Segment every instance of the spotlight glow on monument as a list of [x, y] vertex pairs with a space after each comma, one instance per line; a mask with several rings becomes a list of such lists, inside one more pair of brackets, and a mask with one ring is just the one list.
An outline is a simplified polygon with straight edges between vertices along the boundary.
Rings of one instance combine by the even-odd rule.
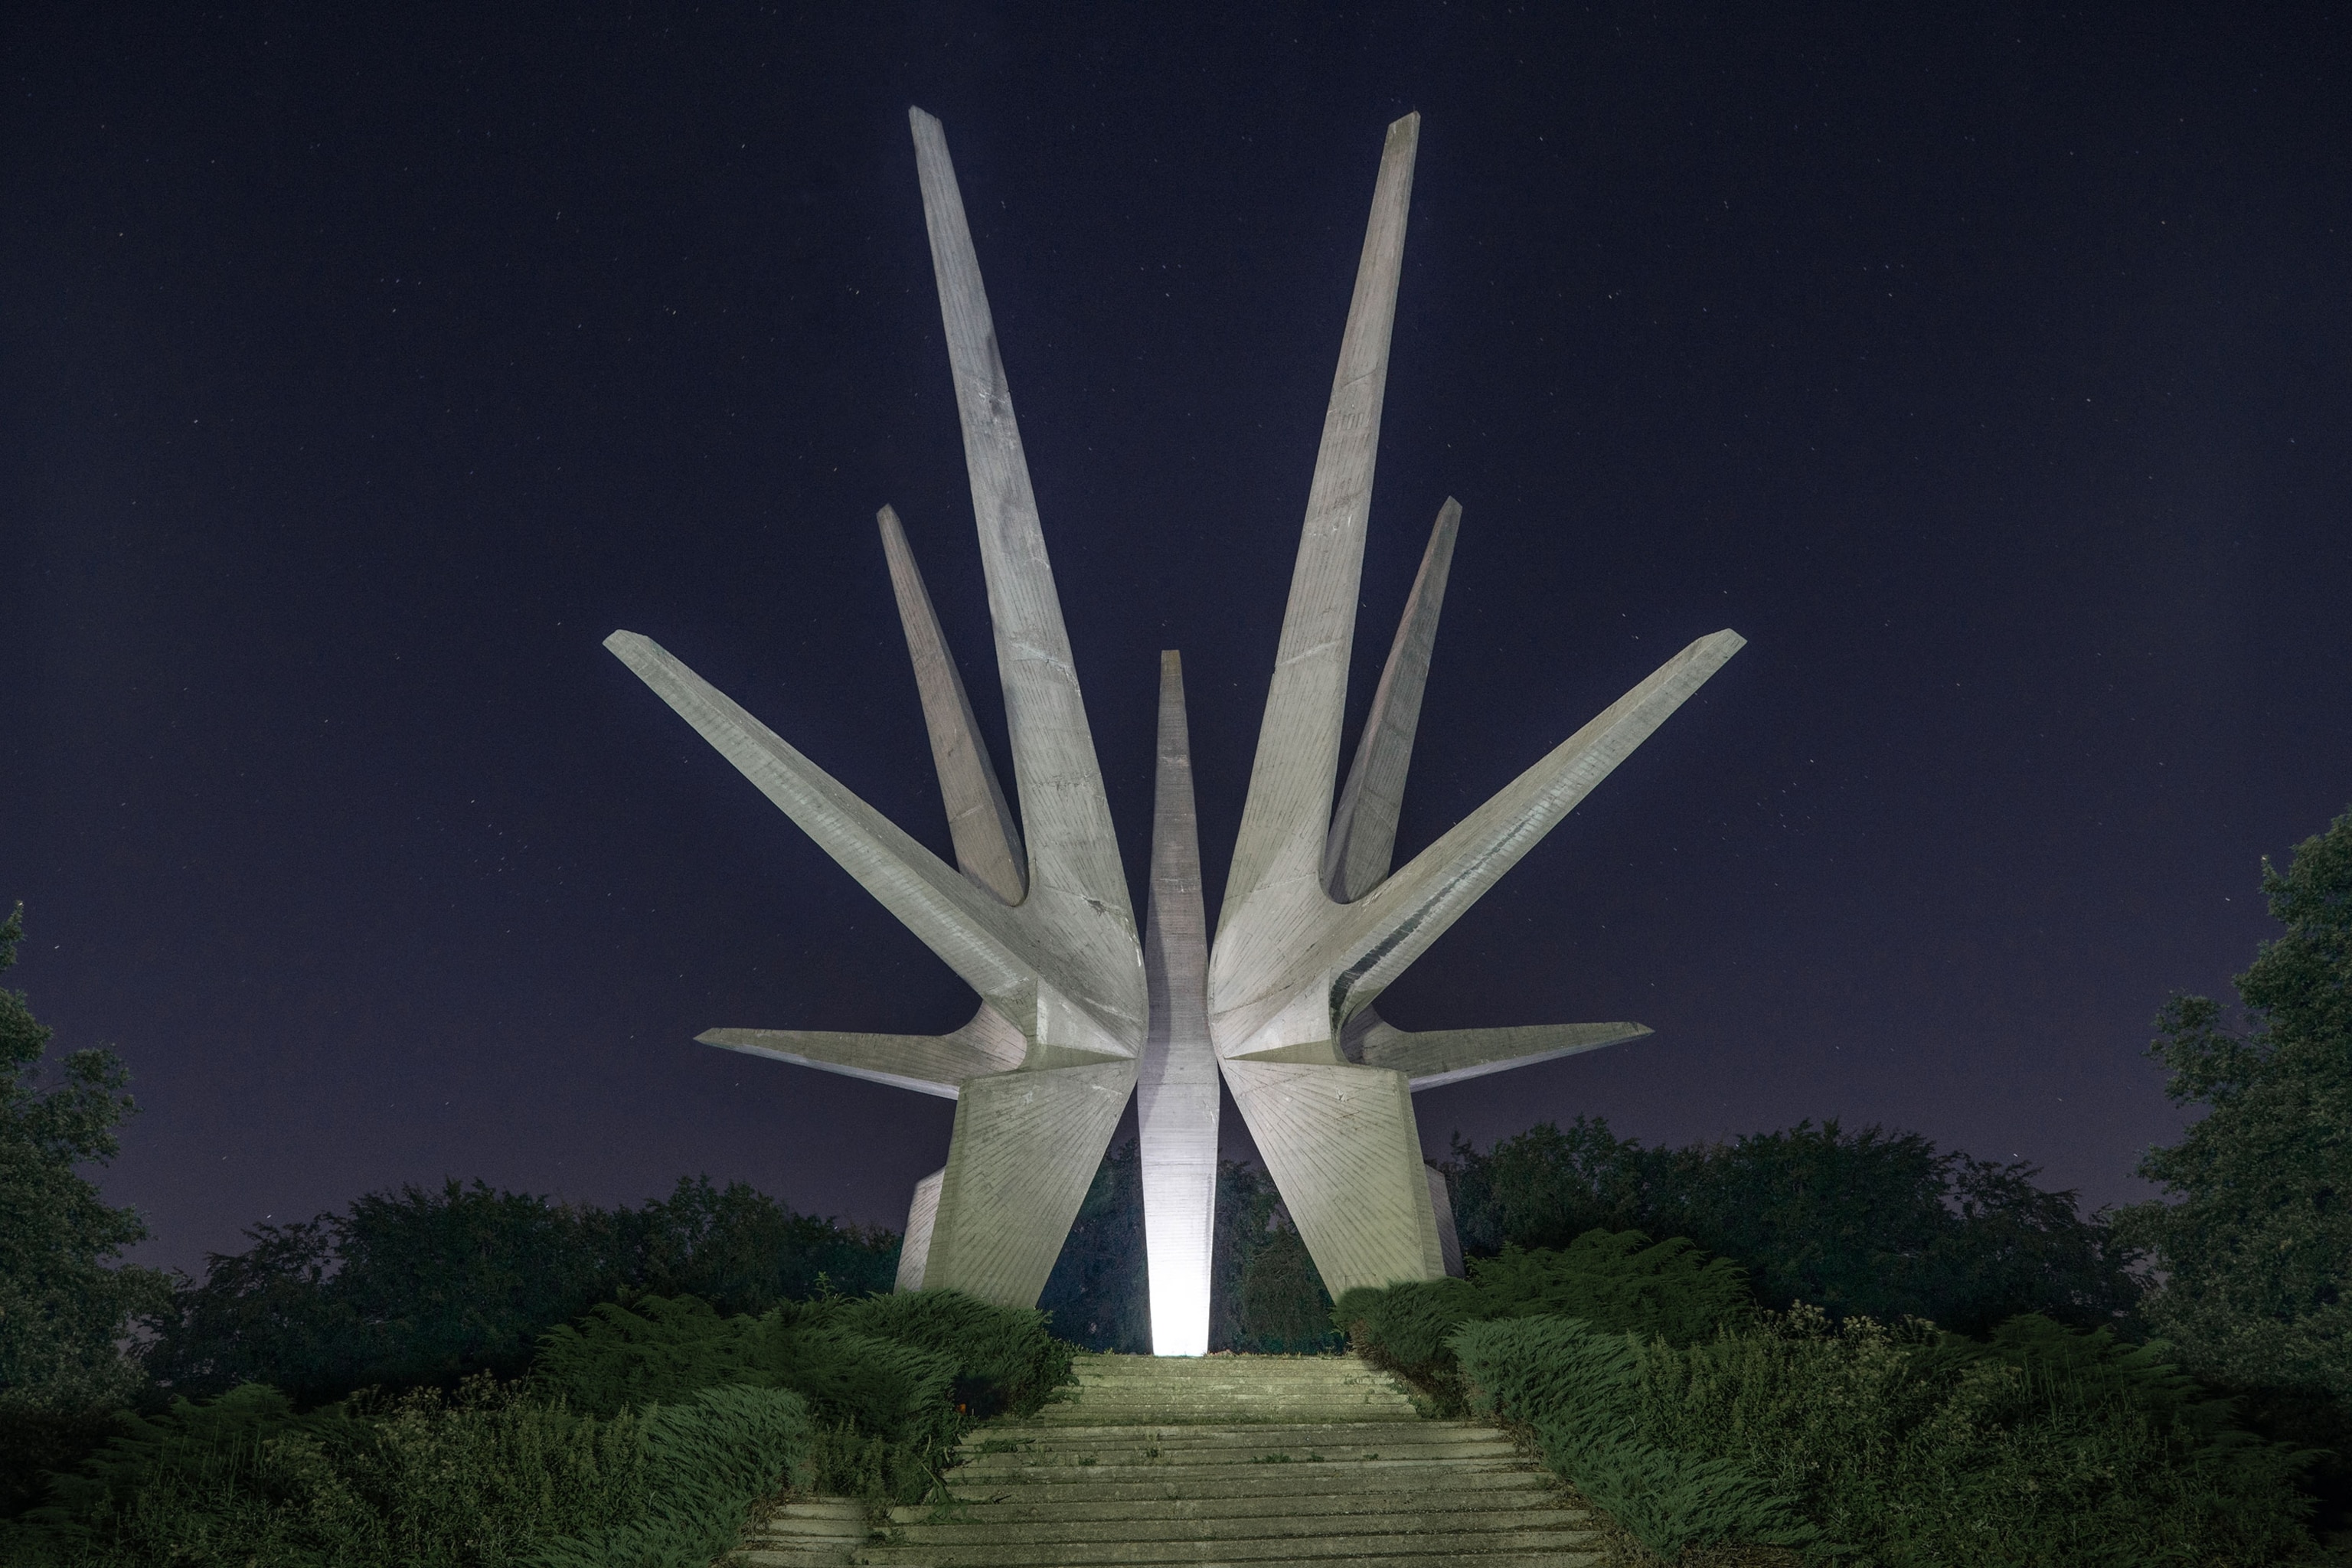
[[1391, 872], [1399, 811], [1461, 509], [1443, 505], [1335, 809], [1346, 684], [1420, 118], [1390, 126], [1331, 395], [1246, 802], [1213, 944], [1206, 932], [1181, 660], [1163, 653], [1150, 896], [1139, 937], [971, 237], [939, 121], [917, 109], [910, 120], [1003, 683], [1018, 812], [1002, 788], [898, 516], [881, 509], [882, 538], [944, 797], [958, 866], [948, 866], [648, 638], [621, 630], [605, 643], [981, 996], [964, 1027], [939, 1037], [714, 1028], [701, 1041], [957, 1100], [947, 1166], [918, 1184], [908, 1215], [898, 1287], [950, 1287], [1011, 1306], [1035, 1304], [1131, 1089], [1138, 1094], [1154, 1351], [1166, 1355], [1207, 1350], [1219, 1095], [1223, 1077], [1330, 1292], [1461, 1272], [1444, 1179], [1423, 1161], [1412, 1092], [1647, 1035], [1631, 1022], [1406, 1033], [1372, 1010], [1377, 995], [1743, 645], [1729, 630], [1697, 639], [1408, 864]]

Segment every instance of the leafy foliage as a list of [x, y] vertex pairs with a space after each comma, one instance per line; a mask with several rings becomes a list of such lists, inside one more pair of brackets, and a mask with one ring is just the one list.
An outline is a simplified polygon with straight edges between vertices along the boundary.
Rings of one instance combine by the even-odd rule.
[[2252, 1564], [2291, 1561], [2308, 1542], [2293, 1479], [2303, 1456], [2238, 1430], [2229, 1406], [2170, 1364], [2162, 1345], [2137, 1346], [2036, 1315], [2011, 1320], [1980, 1341], [1853, 1315], [1838, 1325], [1815, 1308], [1760, 1315], [1688, 1345], [1601, 1333], [1571, 1320], [1537, 1318], [1464, 1327], [1454, 1342], [1480, 1400], [1531, 1430], [1554, 1465], [1656, 1551], [1671, 1555], [1684, 1542], [1773, 1540], [1901, 1568]]
[[2144, 1310], [2196, 1369], [2242, 1387], [2324, 1394], [2352, 1413], [2352, 810], [2297, 847], [2284, 874], [2264, 862], [2262, 886], [2285, 934], [2266, 943], [2234, 985], [2254, 1025], [2245, 1034], [2224, 1028], [2219, 1005], [2203, 996], [2175, 996], [2163, 1009], [2151, 1051], [2170, 1071], [2166, 1091], [2177, 1102], [2210, 1108], [2174, 1147], [2151, 1149], [2138, 1169], [2171, 1199], [2133, 1206], [2119, 1219], [2126, 1235], [2151, 1248], [2164, 1275]]
[[268, 1383], [310, 1405], [369, 1385], [451, 1384], [478, 1371], [519, 1376], [545, 1331], [624, 1292], [697, 1295], [729, 1311], [753, 1311], [824, 1289], [887, 1289], [896, 1268], [897, 1237], [796, 1214], [741, 1183], [719, 1189], [706, 1179], [682, 1180], [671, 1196], [633, 1210], [556, 1205], [542, 1198], [451, 1182], [431, 1194], [413, 1187], [359, 1198], [345, 1214], [247, 1231], [254, 1244], [245, 1254], [211, 1257], [204, 1281], [183, 1286], [157, 1319], [147, 1366], [161, 1385], [182, 1394], [212, 1394], [246, 1382]]
[[1734, 1459], [1659, 1443], [1637, 1417], [1643, 1370], [1640, 1336], [1605, 1332], [1575, 1319], [1539, 1316], [1465, 1325], [1454, 1332], [1452, 1344], [1473, 1390], [1473, 1408], [1528, 1431], [1549, 1465], [1660, 1556], [1673, 1558], [1686, 1545], [1732, 1542], [1781, 1545], [1809, 1545], [1820, 1533], [1797, 1514], [1790, 1500]]
[[1760, 1301], [1778, 1308], [1800, 1301], [1888, 1320], [1916, 1315], [1972, 1332], [2031, 1310], [2089, 1327], [2111, 1321], [2136, 1300], [2126, 1251], [2097, 1219], [2079, 1216], [2074, 1194], [2036, 1188], [2033, 1168], [1938, 1152], [1925, 1137], [1872, 1128], [1850, 1134], [1833, 1121], [1713, 1144], [1654, 1149], [1612, 1136], [1603, 1120], [1580, 1118], [1567, 1129], [1543, 1122], [1482, 1152], [1457, 1140], [1448, 1167], [1465, 1248], [1489, 1254], [1507, 1247], [1557, 1247], [1594, 1228], [1684, 1237], [1745, 1268]]
[[1039, 1300], [1062, 1335], [1088, 1350], [1146, 1353], [1151, 1349], [1147, 1259], [1139, 1144], [1131, 1138], [1108, 1148]]
[[1601, 1332], [1632, 1332], [1681, 1345], [1713, 1335], [1720, 1326], [1742, 1321], [1754, 1309], [1743, 1273], [1732, 1264], [1706, 1255], [1683, 1237], [1654, 1244], [1639, 1233], [1593, 1230], [1559, 1250], [1507, 1248], [1496, 1258], [1470, 1260], [1470, 1277], [1349, 1290], [1332, 1312], [1360, 1354], [1413, 1383], [1450, 1413], [1466, 1403], [1450, 1336], [1465, 1323], [1546, 1315], [1577, 1319]]
[[155, 1417], [133, 1418], [97, 1458], [58, 1486], [53, 1504], [0, 1532], [0, 1556], [59, 1568], [142, 1568], [164, 1562], [196, 1568], [332, 1563], [339, 1568], [481, 1568], [509, 1564], [700, 1568], [733, 1540], [753, 1501], [774, 1491], [810, 1447], [809, 1420], [794, 1394], [730, 1386], [603, 1421], [478, 1377], [449, 1396], [426, 1389], [387, 1399], [365, 1397], [300, 1415], [280, 1392], [252, 1384], [203, 1404], [180, 1399]]
[[723, 1384], [790, 1389], [805, 1398], [826, 1440], [814, 1463], [824, 1489], [899, 1501], [919, 1500], [963, 1429], [1003, 1408], [1029, 1413], [1071, 1376], [1072, 1347], [1046, 1332], [1045, 1313], [992, 1307], [956, 1292], [937, 1290], [848, 1301], [836, 1298], [776, 1306], [762, 1315], [724, 1317], [698, 1299], [646, 1298], [629, 1306], [601, 1303], [578, 1329], [561, 1324], [547, 1335], [532, 1377], [543, 1390], [590, 1414], [608, 1416]]
[[[140, 1384], [139, 1371], [116, 1347], [132, 1318], [160, 1301], [167, 1287], [160, 1272], [110, 1262], [149, 1233], [133, 1210], [109, 1207], [76, 1166], [110, 1161], [119, 1151], [115, 1129], [134, 1109], [122, 1064], [111, 1053], [95, 1048], [72, 1052], [60, 1064], [62, 1082], [44, 1092], [37, 1084], [50, 1031], [36, 1022], [24, 994], [0, 988], [0, 1416], [53, 1434], [128, 1397]], [[13, 966], [23, 931], [21, 904], [0, 925], [0, 972]]]

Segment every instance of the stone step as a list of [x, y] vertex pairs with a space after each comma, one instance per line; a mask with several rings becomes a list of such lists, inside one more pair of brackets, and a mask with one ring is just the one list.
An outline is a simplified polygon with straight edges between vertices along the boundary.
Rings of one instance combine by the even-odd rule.
[[1039, 1480], [1061, 1482], [1125, 1482], [1161, 1480], [1189, 1490], [1203, 1483], [1236, 1477], [1254, 1478], [1263, 1473], [1292, 1488], [1306, 1484], [1303, 1472], [1347, 1469], [1428, 1484], [1434, 1472], [1490, 1469], [1507, 1472], [1518, 1468], [1516, 1455], [1346, 1461], [1297, 1459], [1259, 1463], [1173, 1463], [1164, 1460], [1128, 1463], [1112, 1461], [993, 1469], [975, 1474], [956, 1471], [953, 1485], [961, 1490], [987, 1491]]
[[962, 1460], [965, 1468], [1067, 1464], [1077, 1458], [1099, 1458], [1104, 1461], [1167, 1458], [1185, 1462], [1258, 1462], [1274, 1454], [1302, 1461], [1315, 1455], [1331, 1461], [1516, 1452], [1515, 1447], [1499, 1433], [1433, 1431], [1418, 1436], [1387, 1430], [1360, 1435], [1331, 1426], [1300, 1428], [1293, 1426], [1270, 1429], [1260, 1436], [1243, 1431], [1209, 1440], [1187, 1438], [1171, 1434], [1122, 1436], [993, 1449], [970, 1455]]
[[[1071, 1424], [1031, 1430], [995, 1426], [966, 1441], [963, 1451], [1003, 1450], [1006, 1445], [1067, 1445], [1096, 1441], [1114, 1442], [1159, 1438], [1185, 1442], [1208, 1442], [1234, 1439], [1256, 1442], [1293, 1428], [1299, 1433], [1319, 1433], [1329, 1428], [1330, 1423], [1267, 1421], [1184, 1424], [1109, 1423], [1089, 1426]], [[1344, 1423], [1349, 1440], [1399, 1439], [1441, 1432], [1498, 1436], [1495, 1428], [1470, 1422], [1440, 1422], [1415, 1418]]]
[[970, 1545], [1098, 1543], [1114, 1542], [1313, 1540], [1338, 1541], [1360, 1536], [1468, 1539], [1585, 1527], [1590, 1518], [1582, 1510], [1532, 1507], [1508, 1510], [1331, 1512], [1299, 1510], [1287, 1515], [1176, 1517], [1143, 1512], [1124, 1520], [1055, 1520], [996, 1522], [970, 1520], [896, 1526], [891, 1538], [913, 1544]]
[[892, 1510], [891, 1520], [895, 1524], [929, 1524], [968, 1520], [982, 1522], [1117, 1521], [1145, 1518], [1179, 1520], [1364, 1513], [1392, 1508], [1410, 1513], [1570, 1508], [1548, 1477], [1533, 1472], [1519, 1472], [1520, 1484], [1507, 1486], [1456, 1485], [1402, 1490], [1387, 1485], [1306, 1492], [1287, 1489], [1206, 1497], [1147, 1495], [1105, 1498], [1075, 1489], [1056, 1500], [1031, 1500], [1025, 1494], [1010, 1500], [918, 1505]]
[[1566, 1564], [1599, 1564], [1598, 1537], [1588, 1531], [1546, 1530], [1464, 1536], [1436, 1534], [1382, 1538], [1351, 1537], [1328, 1542], [1328, 1552], [1297, 1540], [1138, 1542], [1037, 1545], [870, 1544], [854, 1552], [852, 1563], [905, 1568], [1093, 1568], [1097, 1565], [1281, 1563], [1377, 1564], [1381, 1568], [1560, 1568]]
[[1265, 1467], [1263, 1472], [1234, 1469], [1196, 1473], [1179, 1480], [1163, 1474], [1144, 1479], [1087, 1479], [1083, 1470], [1000, 1479], [990, 1485], [955, 1485], [954, 1500], [973, 1505], [1042, 1507], [1077, 1501], [1139, 1502], [1155, 1500], [1209, 1500], [1268, 1497], [1298, 1499], [1370, 1494], [1412, 1497], [1439, 1487], [1482, 1494], [1549, 1490], [1551, 1479], [1531, 1468], [1476, 1468], [1439, 1464], [1415, 1471], [1360, 1467], [1305, 1466]]

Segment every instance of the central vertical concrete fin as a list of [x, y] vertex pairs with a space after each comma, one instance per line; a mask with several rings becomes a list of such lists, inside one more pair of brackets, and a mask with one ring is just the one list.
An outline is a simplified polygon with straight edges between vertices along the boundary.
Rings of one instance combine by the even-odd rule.
[[898, 516], [886, 504], [877, 515], [895, 595], [915, 674], [959, 867], [968, 878], [1008, 905], [1021, 904], [1027, 891], [1027, 866], [1020, 834], [990, 759], [957, 666], [950, 652]]
[[1461, 512], [1459, 502], [1449, 497], [1440, 510], [1382, 673], [1327, 840], [1322, 868], [1322, 881], [1333, 900], [1350, 903], [1378, 884], [1390, 871], [1403, 793]]
[[1138, 1047], [1144, 1025], [1143, 982], [1132, 908], [988, 301], [954, 171], [940, 121], [918, 108], [909, 111], [924, 208], [963, 440], [1004, 698], [1015, 782], [1029, 858], [1028, 900], [1040, 921], [1066, 942], [1081, 990], [1075, 1001]]
[[[1220, 934], [1234, 927], [1246, 908], [1262, 900], [1286, 910], [1310, 892], [1321, 901], [1320, 867], [1329, 823], [1344, 716], [1346, 687], [1420, 118], [1410, 113], [1389, 127], [1324, 427], [1254, 766], [1219, 922]], [[1214, 961], [1219, 965], [1249, 959], [1220, 942]]]
[[1144, 948], [1150, 1020], [1137, 1085], [1140, 1154], [1154, 1354], [1199, 1355], [1207, 1352], [1220, 1102], [1218, 1069], [1210, 1040], [1206, 1006], [1207, 935], [1181, 657], [1171, 649], [1161, 654], [1154, 823]]

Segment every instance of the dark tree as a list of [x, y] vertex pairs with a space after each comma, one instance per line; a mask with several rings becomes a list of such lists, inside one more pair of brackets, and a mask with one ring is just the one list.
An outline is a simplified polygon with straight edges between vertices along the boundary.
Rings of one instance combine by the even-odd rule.
[[2166, 1091], [2177, 1102], [2208, 1108], [2177, 1144], [2150, 1150], [2139, 1168], [2167, 1196], [2124, 1211], [2123, 1227], [2151, 1250], [2162, 1278], [2145, 1311], [2192, 1367], [2238, 1387], [2323, 1393], [2352, 1411], [2352, 810], [2296, 848], [2284, 873], [2263, 862], [2262, 886], [2285, 933], [2262, 944], [2252, 966], [2233, 983], [2249, 1021], [2245, 1029], [2225, 1027], [2220, 1006], [2204, 996], [2177, 995], [2163, 1007], [2151, 1053], [2170, 1071]]
[[[22, 993], [0, 989], [0, 1414], [70, 1415], [106, 1407], [128, 1398], [140, 1384], [138, 1369], [117, 1348], [134, 1315], [154, 1305], [167, 1287], [158, 1271], [114, 1264], [122, 1249], [148, 1236], [144, 1224], [131, 1209], [108, 1206], [77, 1166], [105, 1163], [119, 1152], [115, 1128], [136, 1108], [125, 1091], [128, 1073], [110, 1051], [85, 1048], [63, 1058], [54, 1088], [41, 1089], [43, 1053], [52, 1033], [35, 1020]], [[23, 928], [21, 904], [0, 925], [0, 972], [13, 966]]]
[[2032, 1166], [1990, 1163], [1938, 1150], [1926, 1138], [1873, 1128], [1849, 1134], [1834, 1121], [1682, 1149], [1653, 1149], [1613, 1136], [1601, 1119], [1580, 1119], [1565, 1130], [1546, 1122], [1481, 1152], [1457, 1141], [1448, 1170], [1455, 1184], [1457, 1221], [1470, 1251], [1491, 1254], [1507, 1245], [1559, 1248], [1595, 1227], [1685, 1237], [1746, 1268], [1760, 1300], [1775, 1308], [1799, 1301], [1886, 1320], [1916, 1315], [1961, 1331], [1979, 1331], [2019, 1312], [2039, 1311], [2081, 1325], [2111, 1321], [2136, 1299], [2126, 1253], [2099, 1220], [2080, 1217], [2073, 1194], [2039, 1189]]

